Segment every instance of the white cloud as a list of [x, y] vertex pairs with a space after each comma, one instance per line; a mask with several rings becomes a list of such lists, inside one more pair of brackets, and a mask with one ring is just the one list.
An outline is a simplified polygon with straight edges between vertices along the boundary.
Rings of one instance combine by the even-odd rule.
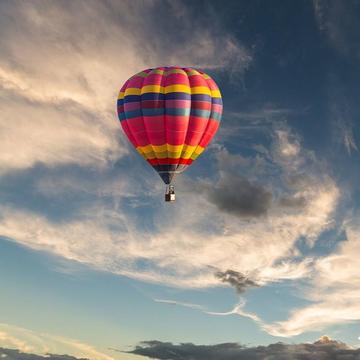
[[28, 352], [40, 354], [53, 353], [53, 354], [64, 353], [81, 358], [88, 358], [96, 360], [112, 360], [114, 358], [100, 351], [90, 345], [73, 339], [46, 333], [41, 333], [13, 325], [3, 324], [0, 323], [0, 347], [16, 348], [22, 352]]
[[[183, 19], [178, 19], [182, 24], [182, 41], [177, 45], [171, 37], [172, 31], [162, 28], [149, 14], [156, 15], [157, 1], [135, 3], [128, 1], [103, 3], [95, 1], [80, 1], [72, 4], [52, 3], [44, 4], [36, 1], [29, 3], [19, 2], [1, 3], [0, 28], [1, 33], [0, 78], [1, 102], [0, 107], [0, 172], [29, 168], [38, 163], [54, 166], [65, 164], [79, 164], [83, 166], [98, 166], [113, 161], [126, 153], [126, 142], [117, 120], [116, 101], [118, 90], [127, 78], [145, 68], [169, 64], [190, 65], [205, 68], [221, 68], [231, 63], [243, 71], [251, 61], [251, 53], [217, 28], [208, 29], [198, 32], [187, 16]], [[217, 50], [220, 43], [222, 48], [221, 56]]]
[[[44, 216], [4, 205], [1, 206], [0, 234], [30, 247], [48, 251], [66, 258], [89, 264], [100, 269], [144, 280], [185, 287], [205, 287], [223, 285], [213, 274], [218, 270], [225, 271], [229, 269], [246, 274], [262, 284], [285, 279], [294, 279], [306, 276], [311, 269], [312, 259], [294, 262], [291, 257], [298, 254], [294, 243], [302, 236], [313, 242], [323, 230], [332, 226], [331, 219], [339, 197], [339, 190], [333, 180], [324, 174], [316, 173], [306, 151], [296, 142], [297, 151], [291, 163], [282, 160], [290, 156], [281, 149], [288, 148], [292, 137], [289, 132], [286, 142], [274, 135], [274, 154], [271, 165], [265, 158], [259, 173], [270, 171], [276, 164], [275, 173], [279, 173], [269, 184], [276, 191], [276, 184], [286, 177], [289, 195], [304, 198], [304, 206], [295, 209], [282, 207], [275, 200], [266, 215], [259, 218], [243, 219], [221, 212], [203, 196], [194, 196], [193, 192], [183, 193], [176, 207], [159, 207], [151, 216], [154, 229], [144, 232], [140, 220], [121, 211], [121, 204], [128, 195], [127, 184], [118, 186], [110, 181], [98, 186], [100, 195], [105, 193], [118, 199], [117, 207], [98, 199], [78, 211], [72, 219], [65, 222], [54, 222]], [[63, 195], [61, 191], [95, 191], [92, 182], [66, 178], [54, 182], [41, 178], [36, 186], [38, 190], [52, 198]], [[226, 158], [233, 162], [238, 161], [251, 167], [252, 162], [228, 153], [224, 148], [217, 153], [223, 164]], [[301, 173], [308, 169], [307, 178]], [[293, 163], [299, 164], [294, 171]]]
[[47, 164], [51, 166], [56, 166], [64, 164], [80, 164], [84, 166], [103, 166], [109, 161], [113, 161], [125, 153], [115, 135], [116, 125], [111, 118], [105, 116], [101, 117], [108, 120], [109, 124], [105, 125], [103, 120], [97, 116], [71, 104], [66, 103], [52, 104], [38, 104], [16, 96], [0, 90], [0, 149], [0, 172], [30, 168], [37, 163]]
[[266, 327], [267, 331], [273, 335], [280, 336], [294, 336], [310, 330], [322, 330], [328, 326], [336, 324], [356, 321], [360, 321], [360, 276], [358, 271], [360, 264], [358, 254], [360, 250], [360, 229], [357, 227], [348, 227], [346, 231], [347, 235], [347, 240], [341, 243], [335, 253], [317, 260], [314, 269], [314, 277], [307, 298], [313, 302], [311, 305], [294, 310], [287, 320]]
[[187, 303], [177, 301], [173, 300], [165, 299], [153, 299], [155, 302], [160, 303], [171, 305], [181, 306], [184, 307], [194, 309], [202, 310], [202, 306], [197, 304]]
[[245, 305], [245, 301], [241, 299], [239, 303], [235, 305], [233, 309], [227, 312], [219, 312], [203, 311], [207, 314], [215, 316], [222, 316], [237, 315], [248, 318], [260, 324], [262, 324], [262, 320], [255, 314], [250, 312], [248, 312], [243, 309]]
[[[243, 219], [221, 212], [207, 199], [190, 191], [182, 194], [175, 208], [157, 206], [155, 213], [149, 215], [154, 226], [145, 232], [136, 219], [121, 211], [122, 202], [130, 195], [136, 199], [135, 191], [130, 191], [131, 174], [119, 182], [109, 179], [98, 188], [90, 179], [82, 182], [65, 174], [56, 178], [46, 174], [35, 180], [35, 190], [48, 197], [57, 198], [69, 191], [95, 193], [99, 195], [86, 209], [80, 209], [71, 220], [56, 222], [44, 215], [4, 204], [0, 205], [0, 234], [31, 248], [48, 251], [63, 258], [88, 264], [99, 269], [143, 280], [184, 287], [225, 286], [214, 275], [215, 269], [237, 271], [253, 276], [260, 284], [287, 279], [297, 279], [309, 276], [314, 267], [320, 272], [314, 284], [325, 290], [327, 267], [336, 268], [339, 281], [349, 281], [340, 278], [341, 259], [331, 257], [316, 262], [313, 258], [295, 262], [293, 256], [301, 255], [295, 245], [299, 237], [305, 237], [311, 245], [325, 229], [329, 229], [341, 194], [339, 188], [312, 153], [302, 148], [300, 139], [284, 126], [273, 130], [272, 147], [262, 151], [254, 158], [244, 158], [214, 145], [214, 158], [221, 173], [221, 159], [244, 172], [251, 181], [260, 179], [274, 194], [275, 199], [265, 215], [259, 218]], [[102, 2], [78, 1], [65, 8], [59, 3], [2, 3], [0, 73], [0, 171], [5, 172], [30, 168], [39, 162], [51, 167], [67, 164], [78, 164], [89, 167], [105, 165], [124, 155], [127, 147], [118, 140], [122, 136], [115, 116], [115, 101], [118, 89], [129, 76], [143, 68], [174, 63], [212, 69], [233, 66], [233, 71], [242, 73], [252, 62], [251, 52], [219, 29], [205, 30], [198, 34], [196, 26], [187, 18], [188, 14], [184, 8], [177, 12], [177, 20], [184, 23], [181, 42], [175, 44], [168, 28], [145, 20], [157, 2], [135, 3], [131, 2], [113, 3], [108, 7]], [[288, 321], [267, 326], [267, 331], [276, 334], [294, 335], [311, 328], [315, 321], [321, 322], [314, 312], [319, 307], [313, 306], [294, 313]], [[350, 313], [347, 309], [327, 317], [326, 323], [347, 319]], [[301, 204], [295, 208], [282, 206], [279, 200], [286, 192], [288, 204]], [[323, 300], [322, 312], [327, 315], [334, 304]], [[359, 249], [355, 248], [341, 251], [349, 257]], [[100, 200], [104, 194], [110, 197], [116, 204]], [[243, 305], [232, 311], [241, 314]], [[347, 307], [357, 314], [356, 305]], [[185, 184], [188, 180], [181, 178], [178, 182]], [[257, 319], [255, 314], [242, 315]], [[16, 16], [17, 22], [10, 21]]]

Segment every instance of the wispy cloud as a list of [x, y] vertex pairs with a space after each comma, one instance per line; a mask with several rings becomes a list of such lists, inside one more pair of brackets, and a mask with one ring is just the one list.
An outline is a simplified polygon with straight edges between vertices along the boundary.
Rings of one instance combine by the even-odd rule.
[[[284, 124], [274, 124], [273, 117], [286, 117], [290, 110], [262, 109], [255, 113], [239, 113], [237, 118], [265, 119], [267, 131], [270, 135], [267, 142], [253, 147], [255, 154], [243, 156], [226, 148], [220, 143], [214, 145], [210, 153], [214, 174], [210, 179], [201, 179], [195, 183], [185, 176], [177, 181], [188, 191], [183, 192], [176, 207], [163, 207], [155, 199], [162, 186], [142, 174], [148, 174], [141, 164], [124, 165], [129, 150], [120, 132], [115, 113], [115, 100], [119, 86], [130, 76], [143, 68], [167, 64], [191, 65], [219, 71], [225, 67], [230, 70], [231, 76], [242, 74], [252, 64], [252, 52], [207, 17], [211, 27], [192, 21], [190, 10], [176, 2], [169, 1], [159, 9], [157, 1], [137, 2], [116, 2], [78, 1], [66, 6], [62, 2], [50, 3], [0, 2], [0, 47], [0, 169], [7, 183], [12, 183], [14, 175], [22, 181], [21, 196], [16, 188], [7, 187], [1, 205], [0, 234], [34, 249], [50, 252], [65, 259], [88, 264], [94, 268], [146, 281], [188, 288], [203, 288], [217, 286], [235, 286], [239, 292], [253, 284], [263, 285], [282, 280], [309, 278], [317, 268], [324, 277], [327, 269], [312, 258], [298, 259], [302, 255], [295, 243], [303, 237], [310, 247], [324, 231], [331, 228], [341, 193], [339, 187], [314, 153], [304, 148], [300, 137]], [[269, 332], [288, 335], [311, 329], [311, 311], [304, 308], [303, 324], [292, 325], [286, 322], [268, 327]], [[238, 314], [260, 321], [256, 314], [247, 314], [242, 303], [226, 314]], [[72, 216], [55, 219], [51, 214], [54, 204]], [[44, 202], [36, 210], [24, 194], [35, 196]], [[351, 152], [357, 145], [349, 130], [344, 137]], [[157, 301], [202, 310], [197, 305], [157, 299]], [[338, 321], [346, 319], [346, 315], [336, 314]], [[144, 225], [144, 210], [148, 215], [148, 223]], [[168, 29], [179, 28], [178, 34]], [[74, 171], [79, 165], [84, 171]], [[252, 274], [234, 276], [230, 274]]]
[[[0, 354], [5, 354], [8, 358], [17, 359], [29, 358], [29, 356], [33, 356], [33, 359], [39, 360], [43, 357], [34, 354], [54, 354], [59, 352], [68, 354], [78, 358], [83, 358], [103, 360], [113, 360], [113, 357], [102, 352], [90, 345], [80, 341], [60, 336], [45, 333], [41, 333], [15, 326], [6, 324], [0, 324], [0, 346], [4, 347], [0, 349]], [[16, 351], [3, 348], [15, 348], [20, 351], [20, 353]], [[46, 358], [51, 359], [51, 355], [46, 355]], [[30, 351], [33, 355], [21, 353], [29, 353]]]
[[[189, 16], [180, 16], [187, 8], [183, 5], [180, 12], [173, 1], [162, 7], [166, 13], [164, 17], [180, 23], [182, 31], [174, 42], [173, 22], [157, 21], [159, 1], [151, 1], [134, 3], [129, 1], [100, 3], [96, 1], [80, 1], [70, 5], [59, 2], [44, 4], [35, 1], [31, 3], [11, 2], [1, 2], [0, 7], [1, 54], [0, 59], [0, 172], [30, 168], [38, 163], [52, 166], [75, 164], [94, 167], [114, 162], [127, 153], [127, 145], [122, 136], [115, 112], [115, 102], [118, 90], [126, 79], [145, 68], [170, 64], [175, 64], [212, 69], [221, 69], [232, 64], [239, 72], [244, 71], [252, 59], [250, 52], [229, 35], [216, 26], [198, 31]], [[220, 43], [222, 52], [217, 51]]]
[[346, 230], [347, 236], [347, 241], [342, 243], [336, 252], [328, 256], [321, 258], [316, 261], [314, 271], [315, 275], [311, 287], [306, 295], [313, 303], [308, 306], [294, 310], [287, 320], [276, 323], [272, 325], [266, 326], [266, 330], [273, 335], [278, 336], [294, 336], [310, 330], [321, 330], [329, 326], [336, 324], [356, 321], [360, 321], [360, 309], [359, 305], [360, 293], [360, 278], [357, 270], [360, 265], [358, 254], [360, 247], [359, 243], [360, 233], [359, 227], [347, 226]]
[[[2, 217], [0, 224], [0, 234], [30, 247], [48, 251], [66, 258], [89, 264], [100, 269], [144, 280], [188, 287], [203, 287], [225, 285], [222, 281], [213, 274], [217, 271], [225, 272], [229, 269], [241, 273], [256, 274], [254, 281], [262, 283], [305, 275], [309, 262], [295, 262], [290, 259], [297, 251], [294, 245], [300, 235], [314, 241], [321, 232], [331, 226], [331, 219], [339, 198], [339, 190], [333, 180], [319, 169], [313, 159], [293, 136], [276, 130], [270, 152], [271, 161], [265, 157], [260, 160], [261, 154], [257, 155], [256, 166], [252, 166], [254, 159], [231, 154], [223, 148], [216, 151], [214, 156], [220, 159], [227, 157], [230, 162], [240, 164], [242, 173], [251, 180], [266, 174], [270, 180], [273, 175], [272, 190], [293, 197], [305, 197], [305, 205], [299, 209], [285, 208], [275, 200], [264, 218], [241, 219], [235, 216], [229, 217], [226, 211], [221, 211], [204, 196], [194, 196], [192, 191], [182, 194], [183, 201], [171, 209], [159, 208], [153, 216], [153, 228], [145, 232], [141, 229], [142, 214], [129, 216], [123, 210], [128, 196], [127, 185], [116, 187], [116, 182], [102, 182], [98, 192], [85, 208], [79, 207], [73, 217], [64, 222], [53, 221], [46, 213], [41, 214], [11, 206], [11, 202], [1, 207]], [[51, 187], [44, 176], [35, 182], [37, 188], [49, 196], [52, 203], [68, 191], [70, 186], [80, 190], [77, 177], [64, 181], [57, 181]], [[89, 179], [81, 182], [81, 191], [90, 191], [94, 185]], [[117, 205], [104, 201], [102, 193], [118, 199]], [[279, 179], [283, 187], [278, 189]]]
[[[240, 170], [250, 179], [259, 178], [259, 174], [281, 174], [274, 178], [272, 192], [280, 192], [282, 199], [285, 193], [290, 198], [305, 198], [303, 206], [295, 209], [274, 200], [268, 208], [267, 215], [260, 219], [253, 216], [250, 220], [227, 216], [227, 211], [220, 211], [204, 196], [193, 197], [193, 192], [183, 193], [184, 201], [170, 211], [164, 208], [153, 219], [156, 226], [150, 231], [145, 232], [139, 227], [137, 216], [128, 217], [122, 209], [129, 194], [127, 182], [120, 184], [105, 180], [98, 189], [99, 183], [70, 176], [58, 178], [42, 176], [34, 184], [39, 193], [48, 196], [52, 203], [69, 191], [74, 194], [95, 194], [93, 200], [87, 203], [85, 208], [80, 207], [72, 218], [60, 222], [51, 220], [48, 216], [8, 205], [1, 205], [2, 218], [0, 224], [0, 234], [35, 249], [48, 251], [67, 259], [89, 264], [95, 268], [147, 281], [182, 287], [202, 287], [230, 285], [242, 290], [253, 284], [265, 285], [269, 282], [308, 277], [314, 267], [313, 259], [293, 260], [299, 254], [295, 244], [299, 237], [304, 237], [313, 242], [323, 231], [331, 226], [331, 219], [339, 198], [339, 190], [333, 180], [327, 175], [316, 161], [313, 154], [302, 148], [300, 139], [286, 127], [273, 129], [272, 144], [266, 152], [257, 154], [256, 166], [253, 166], [253, 159], [230, 153], [222, 147], [214, 149], [214, 157], [219, 160], [219, 170], [223, 172], [224, 157], [230, 166]], [[156, 301], [199, 310], [213, 316], [237, 315], [250, 318], [270, 333], [280, 336], [288, 336], [308, 330], [308, 325], [297, 325], [296, 329], [288, 329], [286, 324], [266, 324], [255, 314], [246, 312], [244, 302], [239, 303], [231, 311], [223, 313], [211, 311], [195, 304], [157, 299]], [[102, 201], [103, 194], [119, 201], [116, 205]], [[250, 282], [240, 276], [228, 278], [227, 274], [251, 274]], [[211, 220], [216, 216], [218, 221], [215, 225]], [[283, 188], [277, 188], [280, 178]], [[171, 220], [177, 218], [177, 225]], [[304, 322], [307, 316], [300, 316]], [[223, 274], [222, 278], [215, 274]]]
[[193, 309], [202, 310], [203, 308], [201, 305], [189, 303], [181, 302], [173, 300], [165, 299], [154, 299], [155, 302], [171, 305], [173, 305], [185, 307]]
[[359, 60], [359, 49], [357, 25], [357, 14], [359, 10], [359, 4], [355, 1], [344, 2], [336, 0], [313, 0], [314, 15], [320, 31], [324, 34], [327, 41], [337, 53], [348, 58]]

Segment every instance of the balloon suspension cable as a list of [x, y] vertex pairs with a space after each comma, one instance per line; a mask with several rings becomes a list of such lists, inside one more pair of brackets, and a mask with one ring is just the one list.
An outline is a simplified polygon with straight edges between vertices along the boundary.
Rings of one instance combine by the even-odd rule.
[[169, 185], [166, 185], [165, 197], [165, 201], [167, 202], [171, 202], [175, 201], [175, 189], [174, 185], [173, 185], [167, 184]]

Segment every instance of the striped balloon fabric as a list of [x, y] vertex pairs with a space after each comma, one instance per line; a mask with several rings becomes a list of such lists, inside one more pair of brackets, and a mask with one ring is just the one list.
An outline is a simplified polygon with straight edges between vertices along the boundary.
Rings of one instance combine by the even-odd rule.
[[215, 82], [206, 74], [196, 69], [171, 66], [144, 70], [127, 80], [120, 91], [117, 105], [119, 118], [123, 129], [128, 138], [137, 150], [158, 173], [166, 184], [170, 184], [175, 174], [182, 172], [202, 153], [217, 131], [222, 113], [222, 101], [220, 92]]

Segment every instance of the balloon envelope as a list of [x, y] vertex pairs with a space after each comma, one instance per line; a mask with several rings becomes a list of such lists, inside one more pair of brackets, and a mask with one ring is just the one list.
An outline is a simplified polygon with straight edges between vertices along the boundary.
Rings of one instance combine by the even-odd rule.
[[136, 149], [159, 174], [166, 184], [170, 184], [175, 175], [185, 170], [205, 149], [217, 131], [222, 113], [222, 101], [219, 89], [213, 79], [203, 72], [192, 68], [173, 67], [161, 67], [145, 70], [135, 75], [125, 82], [120, 91], [117, 104], [118, 114], [123, 130]]

